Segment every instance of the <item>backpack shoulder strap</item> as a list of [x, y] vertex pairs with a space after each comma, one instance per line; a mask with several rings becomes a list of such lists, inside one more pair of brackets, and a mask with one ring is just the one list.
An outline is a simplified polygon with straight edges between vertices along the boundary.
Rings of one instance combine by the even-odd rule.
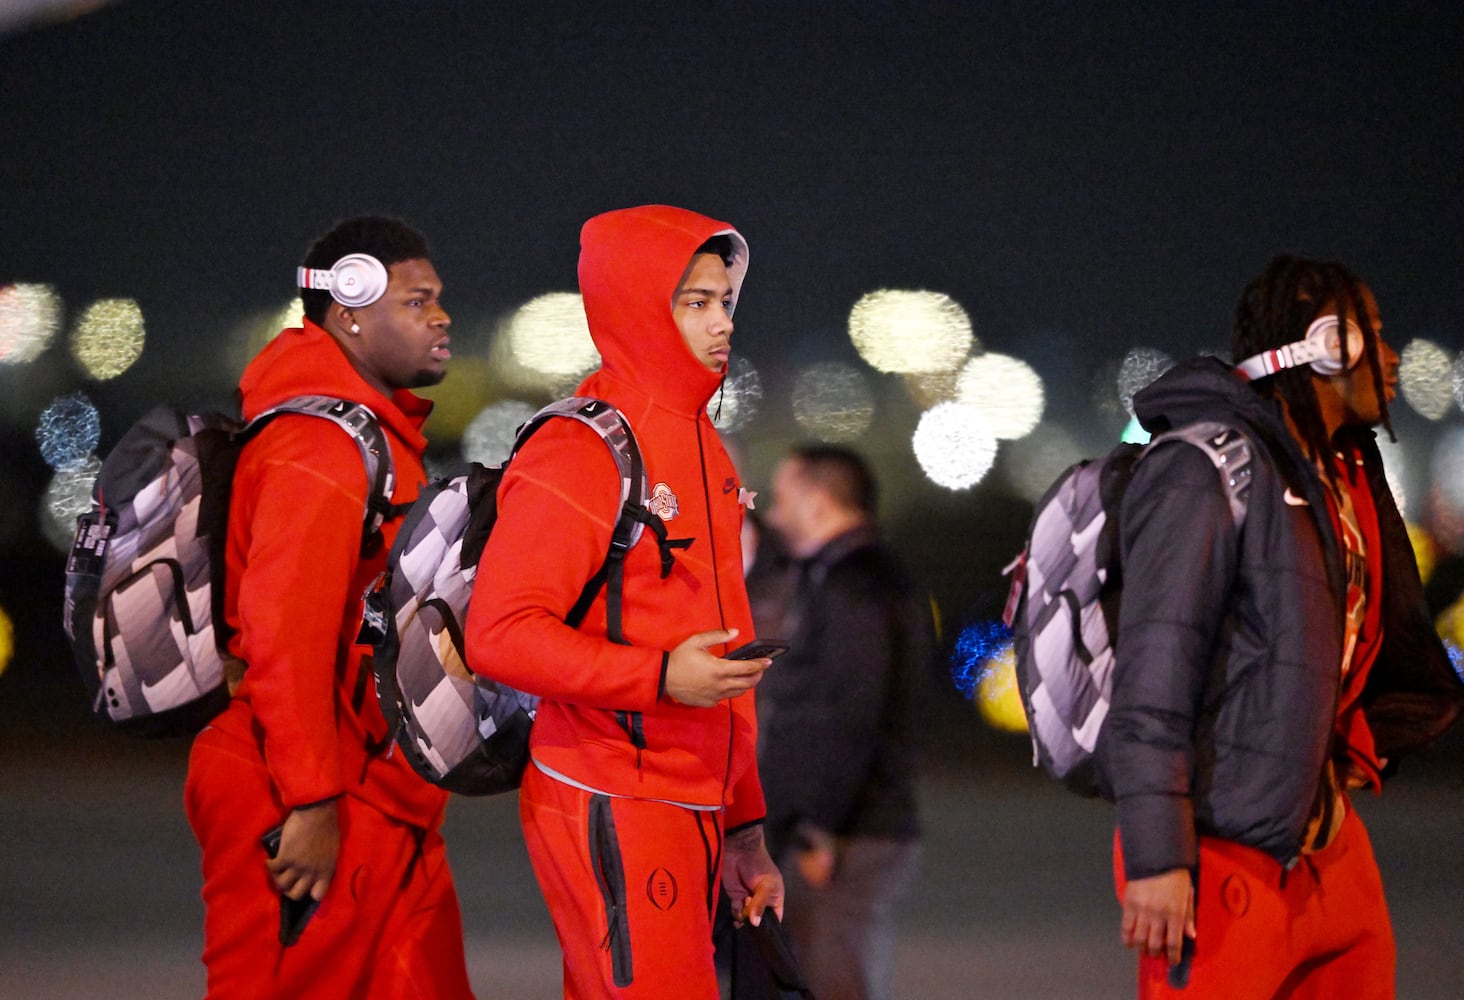
[[1250, 442], [1244, 433], [1232, 426], [1214, 421], [1201, 421], [1168, 431], [1154, 438], [1145, 449], [1146, 453], [1160, 443], [1175, 440], [1185, 441], [1205, 453], [1218, 471], [1230, 508], [1233, 520], [1237, 528], [1243, 524], [1253, 472], [1252, 466], [1253, 456]]
[[288, 399], [262, 412], [246, 424], [238, 433], [241, 444], [252, 438], [277, 416], [288, 413], [316, 416], [331, 421], [350, 436], [360, 451], [368, 478], [369, 492], [363, 516], [363, 553], [370, 552], [379, 541], [381, 528], [386, 521], [400, 515], [406, 505], [393, 505], [391, 499], [395, 482], [395, 474], [388, 442], [373, 411], [364, 404], [325, 395], [303, 395]]
[[565, 417], [577, 420], [594, 429], [611, 451], [621, 478], [621, 505], [605, 562], [586, 585], [566, 619], [567, 624], [577, 627], [602, 586], [606, 587], [608, 628], [610, 640], [623, 644], [621, 605], [621, 584], [624, 558], [649, 527], [655, 537], [660, 554], [663, 579], [669, 575], [674, 563], [674, 550], [689, 547], [692, 539], [669, 539], [663, 522], [648, 510], [649, 487], [641, 454], [630, 426], [622, 413], [608, 402], [592, 397], [571, 397], [548, 405], [539, 411], [519, 428], [513, 449], [515, 455], [539, 427], [552, 418]]

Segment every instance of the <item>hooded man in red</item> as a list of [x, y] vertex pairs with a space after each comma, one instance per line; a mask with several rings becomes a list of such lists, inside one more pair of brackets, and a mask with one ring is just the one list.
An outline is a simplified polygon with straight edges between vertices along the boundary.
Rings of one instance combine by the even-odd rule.
[[566, 997], [717, 997], [711, 928], [720, 877], [739, 916], [758, 923], [766, 906], [782, 911], [782, 881], [762, 842], [764, 804], [755, 761], [756, 722], [751, 692], [770, 661], [721, 659], [735, 637], [754, 637], [741, 563], [740, 526], [750, 499], [705, 410], [725, 375], [735, 301], [748, 263], [746, 242], [729, 226], [682, 209], [648, 205], [597, 216], [582, 227], [579, 279], [589, 326], [603, 363], [577, 391], [619, 408], [637, 437], [652, 493], [649, 506], [675, 538], [690, 539], [665, 578], [655, 540], [644, 538], [625, 558], [622, 592], [623, 645], [608, 639], [605, 594], [598, 595], [578, 630], [563, 621], [605, 558], [621, 504], [619, 471], [598, 435], [574, 420], [550, 421], [516, 455], [500, 486], [498, 519], [482, 559], [496, 571], [479, 575], [467, 620], [466, 645], [473, 670], [541, 696], [520, 801], [525, 840], [563, 949]]
[[[226, 620], [235, 631], [229, 650], [248, 666], [230, 704], [194, 741], [185, 793], [189, 819], [202, 848], [208, 997], [470, 998], [458, 904], [439, 831], [447, 794], [419, 779], [393, 746], [373, 693], [367, 648], [357, 644], [363, 590], [382, 569], [400, 519], [385, 522], [382, 544], [363, 546], [363, 514], [369, 491], [362, 457], [352, 437], [319, 417], [287, 413], [274, 419], [244, 448], [234, 477], [226, 555]], [[239, 385], [246, 420], [291, 397], [318, 393], [362, 403], [373, 412], [387, 440], [395, 475], [393, 504], [410, 502], [424, 481], [422, 428], [432, 404], [408, 390], [440, 381], [448, 356], [448, 316], [440, 304], [441, 285], [420, 235], [395, 219], [363, 218], [344, 221], [311, 248], [304, 266], [346, 283], [348, 255], [368, 255], [380, 278], [371, 294], [306, 290], [304, 325], [283, 331], [248, 366]], [[282, 898], [319, 904], [293, 943], [282, 941]], [[280, 833], [272, 856], [261, 839], [275, 827]]]

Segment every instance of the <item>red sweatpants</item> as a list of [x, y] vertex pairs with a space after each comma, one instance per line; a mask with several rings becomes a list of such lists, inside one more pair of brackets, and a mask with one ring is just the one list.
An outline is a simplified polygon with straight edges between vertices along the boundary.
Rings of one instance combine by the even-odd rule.
[[267, 871], [260, 836], [281, 822], [286, 812], [275, 795], [266, 770], [253, 747], [208, 728], [195, 739], [185, 789], [186, 811], [202, 850], [205, 914], [204, 956], [210, 1000], [310, 997], [316, 1000], [460, 1000], [473, 997], [466, 973], [460, 912], [440, 833], [412, 828], [347, 795], [340, 798], [341, 852], [329, 891], [296, 943], [286, 949], [279, 943], [280, 899]]
[[[1394, 997], [1395, 945], [1379, 872], [1366, 828], [1350, 806], [1336, 840], [1320, 852], [1306, 855], [1288, 872], [1265, 853], [1232, 842], [1201, 836], [1195, 943], [1188, 988], [1179, 991], [1169, 987], [1167, 960], [1140, 956], [1138, 996], [1142, 999], [1166, 997], [1207, 1000], [1389, 1000]], [[1115, 876], [1120, 901], [1125, 887], [1120, 845], [1115, 837]]]
[[557, 932], [563, 955], [564, 996], [573, 1000], [597, 998], [676, 998], [680, 1000], [717, 1000], [718, 992], [711, 931], [721, 867], [721, 811], [693, 810], [666, 803], [593, 794], [547, 776], [530, 763], [520, 793], [520, 815], [529, 856]]

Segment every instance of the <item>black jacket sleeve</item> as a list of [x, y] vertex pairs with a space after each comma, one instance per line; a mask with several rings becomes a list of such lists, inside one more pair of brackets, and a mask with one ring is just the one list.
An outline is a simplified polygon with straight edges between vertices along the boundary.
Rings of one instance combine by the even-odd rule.
[[1139, 462], [1123, 499], [1120, 521], [1123, 587], [1110, 710], [1098, 743], [1099, 762], [1114, 791], [1127, 877], [1140, 878], [1198, 864], [1198, 851], [1192, 798], [1195, 764], [1195, 720], [1238, 560], [1237, 533], [1217, 471], [1207, 455], [1182, 441], [1159, 445]]

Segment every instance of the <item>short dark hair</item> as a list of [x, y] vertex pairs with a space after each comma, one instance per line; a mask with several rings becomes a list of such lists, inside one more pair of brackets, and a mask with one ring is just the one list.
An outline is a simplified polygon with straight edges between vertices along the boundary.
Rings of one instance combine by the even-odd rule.
[[693, 256], [704, 254], [713, 254], [719, 257], [725, 266], [732, 267], [734, 255], [734, 245], [731, 237], [725, 233], [712, 237], [698, 247]]
[[[427, 242], [423, 235], [399, 219], [379, 216], [361, 216], [340, 221], [326, 234], [315, 241], [306, 253], [302, 266], [314, 269], [329, 269], [344, 256], [354, 253], [370, 254], [388, 268], [401, 261], [430, 258]], [[306, 317], [316, 324], [322, 324], [333, 299], [327, 290], [302, 289], [300, 293]]]
[[[1303, 339], [1310, 325], [1327, 310], [1333, 310], [1343, 331], [1350, 318], [1363, 333], [1364, 356], [1371, 365], [1384, 428], [1394, 437], [1388, 413], [1378, 350], [1378, 335], [1366, 306], [1363, 282], [1340, 262], [1280, 254], [1271, 260], [1266, 269], [1247, 286], [1236, 308], [1232, 346], [1235, 362]], [[1283, 370], [1254, 384], [1263, 394], [1283, 400], [1307, 448], [1316, 456], [1328, 455], [1331, 450], [1309, 365]], [[1349, 339], [1345, 335], [1340, 339], [1345, 363]]]
[[793, 447], [789, 456], [800, 464], [802, 473], [843, 507], [859, 512], [871, 518], [878, 512], [878, 487], [870, 467], [858, 453], [846, 447], [826, 444], [806, 444]]

